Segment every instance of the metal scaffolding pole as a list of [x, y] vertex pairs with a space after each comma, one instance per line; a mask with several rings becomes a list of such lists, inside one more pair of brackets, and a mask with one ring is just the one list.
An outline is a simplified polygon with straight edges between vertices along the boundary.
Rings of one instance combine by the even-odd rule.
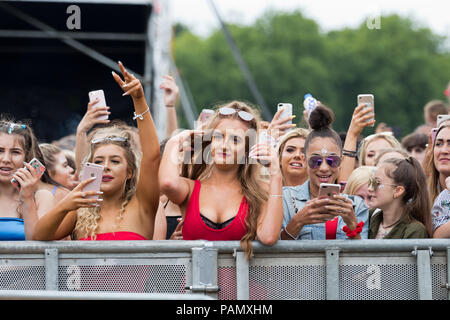
[[273, 116], [265, 103], [264, 99], [261, 94], [246, 63], [243, 58], [227, 27], [223, 21], [219, 12], [215, 5], [213, 0], [209, 0], [209, 2], [218, 19], [229, 46], [241, 70], [258, 105], [262, 108], [263, 114], [267, 121], [271, 121]]

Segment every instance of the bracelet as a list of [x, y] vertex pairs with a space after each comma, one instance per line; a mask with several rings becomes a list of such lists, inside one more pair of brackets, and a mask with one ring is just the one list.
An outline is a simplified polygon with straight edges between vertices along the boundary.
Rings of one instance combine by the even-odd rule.
[[175, 105], [165, 105], [166, 108], [175, 108]]
[[285, 226], [284, 230], [285, 232], [291, 239], [296, 240], [296, 238], [291, 235], [287, 230]]
[[281, 194], [270, 194], [270, 196], [277, 197], [281, 197], [282, 199], [283, 195]]
[[149, 112], [149, 108], [146, 109], [148, 110], [146, 110], [140, 114], [136, 114], [136, 112], [134, 112], [134, 115], [133, 120], [137, 120], [135, 119], [139, 118], [139, 120], [143, 120], [143, 115], [148, 112]]
[[357, 154], [355, 153], [351, 153], [343, 152], [343, 156], [348, 156], [349, 157], [356, 158], [357, 156]]
[[349, 238], [353, 238], [357, 235], [362, 232], [363, 227], [365, 223], [362, 220], [361, 223], [360, 221], [355, 229], [351, 230], [346, 225], [341, 229], [347, 234], [345, 235]]
[[342, 151], [344, 156], [346, 156], [356, 158], [357, 156], [357, 151], [351, 151], [343, 149]]

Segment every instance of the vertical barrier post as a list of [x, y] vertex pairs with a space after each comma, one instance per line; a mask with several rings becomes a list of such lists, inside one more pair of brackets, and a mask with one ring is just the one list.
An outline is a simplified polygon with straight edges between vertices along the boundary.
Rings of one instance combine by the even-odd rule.
[[189, 288], [192, 292], [205, 294], [213, 298], [217, 299], [218, 285], [218, 250], [212, 247], [202, 247], [200, 248], [192, 248], [192, 284]]
[[326, 300], [338, 300], [339, 298], [339, 249], [326, 249]]
[[419, 300], [432, 300], [432, 286], [431, 265], [431, 261], [430, 257], [432, 253], [431, 248], [428, 250], [416, 250], [413, 252], [417, 257], [418, 276], [418, 280]]
[[58, 280], [59, 282], [58, 273], [59, 262], [58, 259], [58, 249], [45, 249], [45, 277], [46, 275], [45, 286], [46, 290], [50, 290], [57, 291], [58, 289]]
[[244, 252], [235, 250], [234, 255], [236, 259], [236, 274], [237, 296], [237, 300], [249, 300], [249, 262], [246, 258], [246, 254]]

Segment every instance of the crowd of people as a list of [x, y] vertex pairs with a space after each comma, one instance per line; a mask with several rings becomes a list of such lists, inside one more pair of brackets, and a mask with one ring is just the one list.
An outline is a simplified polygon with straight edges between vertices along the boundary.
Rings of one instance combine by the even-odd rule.
[[[281, 118], [283, 109], [279, 110], [270, 122], [262, 121], [257, 107], [241, 101], [232, 101], [216, 106], [207, 116], [201, 114], [193, 130], [178, 129], [175, 105], [178, 97], [178, 88], [172, 76], [165, 76], [160, 86], [163, 91], [167, 117], [164, 137], [159, 138], [140, 82], [119, 62], [120, 74], [112, 73], [113, 79], [133, 103], [135, 127], [110, 118], [109, 106], [95, 106], [97, 101], [89, 102], [86, 113], [78, 126], [73, 147], [59, 146], [57, 142], [40, 144], [30, 125], [2, 114], [0, 125], [0, 240], [211, 240], [238, 240], [249, 258], [252, 254], [252, 240], [271, 246], [280, 240], [351, 239], [450, 238], [450, 121], [437, 121], [438, 115], [448, 115], [450, 110], [446, 101], [432, 100], [424, 108], [424, 124], [400, 141], [395, 137], [390, 127], [383, 123], [376, 126], [375, 133], [366, 137], [362, 136], [363, 129], [376, 124], [373, 106], [356, 105], [347, 131], [338, 133], [333, 129], [334, 115], [332, 109], [319, 102], [312, 111], [304, 113], [305, 129], [291, 123], [295, 116]], [[91, 187], [96, 177], [82, 179], [87, 163], [103, 169], [99, 190]], [[322, 184], [339, 184], [339, 192], [321, 194]], [[42, 176], [30, 163], [33, 158], [37, 159], [47, 168]]]

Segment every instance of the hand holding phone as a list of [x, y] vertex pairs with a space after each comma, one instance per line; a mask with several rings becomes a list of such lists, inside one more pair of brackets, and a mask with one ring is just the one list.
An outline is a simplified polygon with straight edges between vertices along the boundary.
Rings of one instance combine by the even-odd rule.
[[279, 118], [281, 120], [286, 119], [290, 119], [287, 121], [283, 123], [292, 125], [292, 104], [288, 103], [279, 103], [277, 107], [277, 111], [283, 109], [283, 111]]
[[[106, 105], [106, 101], [105, 97], [104, 92], [103, 90], [96, 90], [88, 93], [90, 103], [92, 103], [95, 101], [99, 101], [92, 105], [93, 108], [100, 107], [105, 107]], [[98, 118], [98, 120], [108, 120], [108, 115], [103, 115]]]
[[[44, 173], [46, 169], [45, 167], [38, 159], [34, 158], [29, 162], [30, 167], [31, 166], [35, 169], [37, 176], [38, 179], [40, 179]], [[20, 190], [20, 184], [14, 177], [13, 179], [12, 177], [11, 182], [16, 188]]]
[[[371, 94], [359, 94], [357, 97], [357, 102], [358, 106], [362, 104], [364, 104], [367, 106], [364, 108], [372, 107], [374, 111], [375, 110], [374, 101], [374, 96]], [[373, 117], [373, 118], [366, 121], [367, 122], [369, 122], [375, 120], [375, 117]], [[370, 126], [373, 127], [374, 125], [374, 124]], [[374, 116], [374, 113], [373, 114]]]
[[[102, 181], [104, 169], [104, 166], [91, 163], [88, 162], [84, 164], [81, 174], [81, 181], [84, 181], [90, 179], [94, 179], [94, 180], [86, 185], [82, 190], [82, 192], [92, 191], [99, 192]], [[98, 195], [92, 195], [85, 198], [90, 199], [94, 199], [98, 198]]]

